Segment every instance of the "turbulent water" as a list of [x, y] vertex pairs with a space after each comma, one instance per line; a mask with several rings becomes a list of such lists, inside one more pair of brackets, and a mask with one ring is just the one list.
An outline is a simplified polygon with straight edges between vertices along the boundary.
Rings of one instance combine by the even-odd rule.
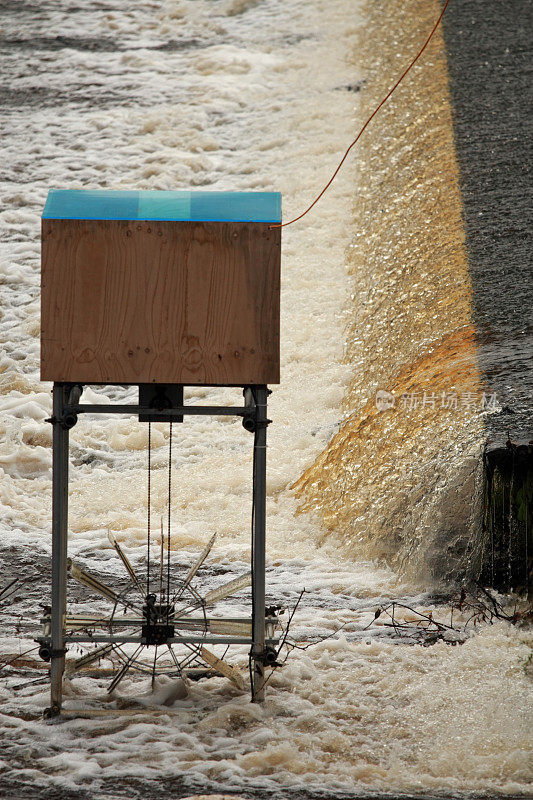
[[[271, 395], [268, 461], [268, 602], [293, 606], [302, 589], [307, 589], [292, 625], [292, 637], [300, 641], [342, 632], [293, 655], [269, 680], [267, 701], [260, 707], [222, 678], [192, 685], [189, 697], [167, 708], [149, 700], [125, 710], [105, 701], [105, 684], [86, 678], [67, 686], [66, 708], [77, 711], [73, 718], [49, 726], [38, 717], [49, 698], [37, 670], [28, 679], [6, 669], [2, 682], [1, 781], [11, 797], [29, 787], [44, 794], [90, 789], [93, 797], [118, 797], [124, 792], [174, 796], [193, 789], [261, 790], [282, 798], [288, 792], [527, 793], [531, 778], [527, 724], [531, 703], [526, 635], [502, 623], [483, 626], [461, 646], [408, 644], [373, 616], [376, 608], [395, 598], [449, 619], [449, 609], [432, 597], [415, 569], [401, 578], [376, 555], [387, 555], [381, 533], [380, 484], [389, 510], [394, 488], [382, 466], [361, 484], [364, 523], [355, 536], [346, 512], [353, 498], [324, 489], [330, 515], [299, 513], [293, 486], [315, 461], [314, 484], [324, 482], [319, 461], [351, 409], [373, 400], [376, 388], [394, 389], [376, 376], [374, 350], [357, 349], [358, 306], [353, 303], [365, 281], [364, 260], [354, 261], [352, 247], [361, 224], [353, 205], [355, 180], [366, 181], [365, 163], [350, 162], [319, 206], [301, 223], [283, 231], [282, 382]], [[35, 3], [3, 3], [4, 121], [0, 327], [0, 446], [3, 585], [15, 575], [27, 579], [11, 609], [3, 608], [3, 654], [14, 654], [32, 648], [31, 633], [8, 628], [14, 610], [37, 619], [48, 592], [50, 540], [50, 385], [39, 383], [39, 218], [48, 188], [275, 190], [283, 193], [285, 219], [301, 211], [324, 183], [355, 130], [362, 87], [381, 88], [358, 42], [368, 20], [358, 3], [341, 0], [196, 0]], [[186, 565], [216, 530], [218, 539], [203, 581], [208, 589], [243, 571], [249, 556], [251, 439], [236, 420], [189, 420], [175, 432], [172, 547], [178, 564]], [[135, 564], [143, 562], [146, 533], [146, 428], [131, 419], [82, 419], [71, 434], [70, 554], [112, 582], [122, 573], [106, 534], [111, 528]], [[443, 360], [460, 351], [465, 390], [473, 387], [465, 300], [457, 340], [454, 326], [439, 319], [438, 297], [429, 329], [441, 339]], [[152, 503], [155, 513], [166, 511], [168, 430], [155, 424]], [[446, 464], [464, 467], [460, 442], [449, 435], [454, 423], [448, 416], [438, 434], [447, 444]], [[239, 400], [236, 391], [191, 390], [188, 401], [225, 402]], [[407, 458], [400, 478], [405, 495], [425, 487]], [[388, 260], [377, 258], [369, 265], [379, 287], [387, 286]], [[388, 326], [386, 292], [373, 307], [384, 331]], [[415, 332], [425, 325], [421, 304], [406, 310]], [[120, 693], [137, 697], [150, 687], [125, 680]], [[84, 400], [135, 396], [87, 389]], [[385, 335], [377, 340], [385, 364], [390, 364], [390, 343]], [[245, 613], [247, 604], [235, 598], [219, 610]], [[476, 416], [467, 431], [474, 449], [480, 442]], [[246, 671], [246, 651], [237, 649], [229, 659]], [[72, 594], [88, 610], [91, 597], [78, 587]], [[415, 513], [404, 537], [420, 535]], [[431, 278], [446, 291], [447, 271]], [[420, 522], [431, 535], [431, 517], [427, 513]], [[365, 425], [351, 440], [365, 440]], [[374, 551], [367, 543], [376, 531]]]

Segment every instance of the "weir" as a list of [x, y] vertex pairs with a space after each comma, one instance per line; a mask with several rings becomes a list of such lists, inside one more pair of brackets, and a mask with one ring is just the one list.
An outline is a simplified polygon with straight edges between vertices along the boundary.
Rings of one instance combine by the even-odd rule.
[[[526, 318], [533, 301], [528, 273], [528, 202], [524, 184], [527, 135], [509, 135], [523, 110], [528, 9], [514, 2], [504, 22], [484, 4], [451, 3], [422, 64], [418, 64], [373, 121], [369, 135], [361, 139], [354, 209], [356, 233], [350, 248], [353, 279], [346, 358], [355, 371], [344, 401], [344, 421], [324, 452], [295, 485], [304, 510], [318, 512], [331, 535], [340, 536], [348, 553], [387, 560], [398, 570], [422, 583], [480, 579], [500, 588], [523, 587], [528, 581], [528, 556], [532, 551], [531, 447], [532, 341]], [[365, 3], [366, 31], [357, 51], [359, 63], [366, 65], [358, 119], [362, 123], [386, 91], [439, 13], [442, 5], [436, 1], [425, 4], [414, 2]], [[494, 520], [506, 519], [502, 533]]]

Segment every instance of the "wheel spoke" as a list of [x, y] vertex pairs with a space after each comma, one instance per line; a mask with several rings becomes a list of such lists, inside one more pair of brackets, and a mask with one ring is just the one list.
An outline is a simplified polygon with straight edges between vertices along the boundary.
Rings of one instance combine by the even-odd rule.
[[155, 676], [157, 657], [158, 646], [156, 644], [155, 649], [152, 671], [151, 684], [152, 691], [154, 690], [155, 682]]
[[182, 585], [175, 596], [174, 601], [178, 600], [189, 586], [192, 580], [206, 559], [210, 552], [216, 539], [216, 532], [211, 538], [206, 546], [189, 570]]
[[116, 592], [76, 565], [69, 559], [68, 565], [71, 577], [101, 595], [105, 597], [115, 604], [122, 604], [135, 610], [142, 611], [139, 606], [123, 598]]
[[73, 662], [67, 663], [65, 673], [68, 676], [72, 675], [91, 664], [95, 661], [109, 654], [114, 649], [114, 645], [112, 643], [106, 644], [83, 656], [77, 659]]
[[115, 677], [108, 688], [107, 692], [110, 695], [119, 684], [125, 676], [129, 670], [132, 665], [138, 654], [142, 649], [144, 645], [139, 645], [133, 654], [128, 659], [124, 664]]
[[191, 664], [196, 660], [199, 660], [200, 656], [198, 650], [199, 649], [188, 647], [191, 651], [190, 655], [186, 656], [181, 660], [180, 665], [181, 669], [184, 669]]
[[251, 584], [251, 573], [247, 573], [211, 591], [206, 594], [204, 600], [206, 607], [213, 604], [232, 595]]
[[167, 643], [167, 647], [171, 655], [171, 657], [173, 661], [181, 676], [182, 670], [179, 662], [177, 658], [171, 645]]
[[125, 568], [133, 582], [141, 593], [142, 596], [144, 593], [144, 589], [131, 563], [111, 532], [108, 532], [108, 538], [119, 556]]
[[215, 670], [221, 673], [231, 681], [236, 687], [243, 691], [245, 687], [244, 679], [238, 670], [227, 662], [219, 658], [205, 647], [201, 647], [201, 657], [207, 664]]

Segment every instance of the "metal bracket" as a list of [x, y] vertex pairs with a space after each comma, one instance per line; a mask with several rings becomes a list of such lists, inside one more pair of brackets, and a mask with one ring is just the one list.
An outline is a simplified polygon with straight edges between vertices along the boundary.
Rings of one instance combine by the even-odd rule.
[[65, 384], [65, 388], [68, 392], [66, 406], [62, 408], [62, 412], [60, 415], [54, 414], [45, 420], [53, 425], [59, 425], [65, 431], [69, 430], [75, 426], [78, 420], [77, 413], [68, 407], [77, 406], [83, 392], [83, 386], [80, 384], [74, 384], [70, 386]]
[[[258, 407], [256, 403], [254, 391], [252, 387], [245, 387], [243, 392], [245, 404], [242, 422], [243, 427], [250, 433], [255, 433], [256, 430], [266, 427], [273, 421], [269, 419], [259, 420], [258, 417]], [[272, 393], [267, 389], [267, 395]]]
[[67, 647], [53, 649], [51, 646], [49, 637], [44, 637], [33, 640], [39, 644], [39, 649], [38, 654], [41, 659], [47, 663], [54, 659], [63, 658], [67, 652]]
[[271, 645], [267, 644], [260, 655], [255, 657], [255, 659], [260, 661], [264, 666], [272, 666], [276, 665], [277, 661], [278, 653], [276, 649]]
[[[184, 418], [182, 413], [168, 414], [169, 409], [170, 410], [184, 406], [184, 394], [183, 385], [175, 384], [139, 384], [139, 407], [148, 407], [154, 410], [153, 414], [139, 413], [139, 422], [154, 422], [161, 421], [182, 423]], [[163, 416], [157, 413], [167, 409], [167, 415]]]

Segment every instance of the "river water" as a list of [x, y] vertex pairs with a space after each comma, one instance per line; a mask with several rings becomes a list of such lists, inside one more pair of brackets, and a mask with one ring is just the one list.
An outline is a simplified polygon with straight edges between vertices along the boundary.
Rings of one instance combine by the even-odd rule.
[[[2, 680], [1, 785], [9, 796], [69, 797], [180, 796], [196, 789], [242, 791], [263, 796], [383, 794], [527, 794], [531, 786], [527, 721], [531, 708], [527, 635], [503, 622], [482, 626], [459, 647], [440, 640], [428, 648], [397, 636], [373, 612], [394, 598], [449, 619], [447, 599], [435, 593], [435, 565], [442, 565], [442, 535], [449, 523], [432, 528], [433, 508], [413, 502], [430, 488], [443, 498], [455, 467], [464, 473], [456, 527], [465, 526], [465, 493], [477, 491], [472, 460], [482, 443], [479, 415], [466, 413], [460, 427], [451, 413], [439, 418], [436, 442], [427, 435], [427, 418], [416, 416], [422, 442], [409, 458], [409, 440], [403, 447], [399, 472], [392, 482], [385, 460], [343, 449], [347, 440], [365, 442], [365, 408], [382, 421], [374, 401], [376, 389], [408, 393], [414, 385], [428, 388], [437, 371], [415, 356], [417, 344], [440, 339], [439, 363], [449, 364], [453, 352], [461, 392], [479, 391], [469, 329], [468, 279], [459, 242], [448, 243], [455, 267], [434, 272], [424, 240], [403, 241], [404, 253], [424, 254], [424, 275], [436, 289], [431, 320], [415, 297], [401, 360], [390, 357], [399, 348], [382, 335], [364, 348], [355, 333], [374, 324], [364, 303], [377, 300], [375, 324], [384, 332], [397, 315], [384, 290], [395, 274], [385, 258], [353, 254], [362, 231], [354, 186], [369, 177], [369, 159], [351, 160], [320, 205], [283, 235], [282, 380], [271, 396], [268, 461], [268, 601], [291, 608], [305, 588], [290, 634], [299, 642], [334, 635], [292, 655], [269, 681], [267, 701], [260, 707], [221, 677], [192, 685], [187, 698], [163, 708], [144, 683], [126, 680], [120, 689], [131, 707], [105, 701], [105, 684], [85, 677], [67, 686], [65, 707], [74, 713], [58, 724], [46, 724], [39, 716], [49, 697], [37, 670], [24, 676], [7, 669]], [[2, 585], [15, 576], [27, 581], [3, 614], [2, 653], [13, 654], [32, 648], [32, 634], [9, 627], [15, 613], [37, 619], [48, 594], [50, 541], [50, 385], [39, 383], [39, 218], [48, 188], [281, 190], [286, 219], [301, 211], [324, 183], [357, 127], [365, 90], [382, 88], [364, 41], [372, 20], [359, 3], [342, 0], [214, 0], [25, 2], [3, 3], [5, 139], [3, 165], [0, 354]], [[237, 421], [198, 419], [175, 427], [172, 547], [179, 564], [186, 565], [216, 531], [218, 540], [203, 579], [209, 589], [242, 572], [249, 557], [251, 440]], [[120, 566], [106, 536], [110, 528], [135, 564], [143, 564], [146, 533], [146, 428], [131, 419], [82, 419], [71, 434], [70, 554], [110, 582], [120, 580]], [[154, 425], [152, 508], [166, 513], [168, 428]], [[239, 398], [232, 390], [195, 389], [188, 401], [231, 402]], [[401, 531], [398, 561], [384, 532], [391, 519]], [[460, 302], [455, 326], [444, 314], [451, 286]], [[447, 450], [442, 476], [426, 478], [443, 442]], [[415, 363], [396, 387], [388, 379], [399, 361]], [[92, 387], [84, 400], [132, 396]], [[233, 599], [219, 610], [245, 613], [244, 600]], [[246, 671], [246, 652], [238, 649], [227, 658]], [[91, 609], [90, 595], [73, 587], [80, 608]], [[411, 39], [423, 38], [433, 2]], [[459, 197], [452, 187], [449, 214], [457, 219]], [[379, 177], [366, 196], [364, 208], [371, 218], [370, 192], [379, 192]], [[367, 498], [354, 521], [346, 509]], [[393, 237], [393, 226], [381, 225], [381, 235]], [[404, 506], [393, 500], [400, 481]], [[411, 279], [405, 297], [412, 297], [418, 281]], [[368, 140], [379, 151], [378, 130]]]

